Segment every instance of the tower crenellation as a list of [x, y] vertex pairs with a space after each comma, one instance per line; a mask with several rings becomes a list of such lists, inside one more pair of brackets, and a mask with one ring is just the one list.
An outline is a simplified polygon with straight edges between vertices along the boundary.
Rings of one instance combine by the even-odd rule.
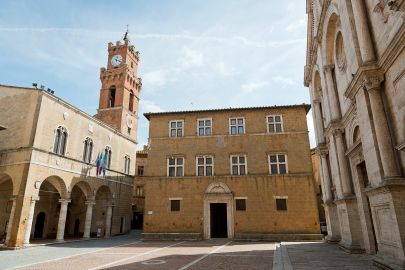
[[142, 85], [141, 80], [137, 75], [137, 71], [139, 60], [139, 52], [135, 50], [135, 46], [130, 43], [126, 33], [123, 42], [118, 40], [115, 44], [111, 42], [108, 43], [108, 51], [107, 66], [100, 69], [100, 77], [101, 85], [99, 105], [97, 118], [119, 130], [123, 134], [135, 140], [136, 139], [138, 112], [139, 93]]

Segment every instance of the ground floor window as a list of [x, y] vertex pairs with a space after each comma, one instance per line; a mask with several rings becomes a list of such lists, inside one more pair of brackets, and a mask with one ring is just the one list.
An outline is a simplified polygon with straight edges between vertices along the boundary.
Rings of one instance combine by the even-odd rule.
[[286, 211], [287, 209], [287, 199], [283, 198], [276, 198], [276, 210], [279, 211]]
[[178, 199], [170, 199], [170, 208], [172, 212], [176, 212], [180, 211], [180, 201], [182, 200]]
[[236, 211], [246, 211], [246, 199], [244, 198], [237, 198], [239, 199], [235, 199], [236, 207]]

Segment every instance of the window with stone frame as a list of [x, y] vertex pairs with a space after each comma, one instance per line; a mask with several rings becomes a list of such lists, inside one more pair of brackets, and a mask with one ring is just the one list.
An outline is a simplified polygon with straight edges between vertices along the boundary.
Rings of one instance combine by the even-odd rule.
[[130, 159], [129, 155], [125, 155], [124, 160], [124, 173], [129, 174], [130, 170]]
[[279, 211], [287, 211], [287, 199], [285, 198], [276, 198], [276, 210]]
[[54, 146], [53, 151], [56, 154], [65, 156], [66, 148], [67, 143], [68, 135], [66, 128], [59, 126], [56, 131], [55, 134]]
[[135, 193], [136, 197], [144, 197], [144, 187], [142, 186], [138, 186], [136, 187], [136, 191]]
[[235, 201], [236, 207], [236, 211], [246, 211], [246, 199], [244, 198], [236, 198]]
[[231, 175], [246, 175], [247, 173], [247, 159], [246, 155], [232, 155], [230, 156], [231, 170]]
[[276, 133], [283, 132], [283, 126], [282, 115], [271, 115], [267, 116], [267, 127], [268, 133]]
[[213, 156], [197, 156], [196, 159], [196, 175], [199, 176], [213, 176], [214, 174], [214, 160]]
[[93, 142], [91, 138], [87, 137], [84, 142], [83, 157], [83, 162], [87, 163], [91, 163], [93, 148]]
[[268, 157], [269, 167], [269, 171], [271, 175], [280, 174], [287, 174], [288, 172], [287, 154], [269, 154]]
[[229, 121], [229, 134], [232, 135], [240, 135], [245, 133], [245, 121], [244, 117], [236, 117], [234, 118], [230, 118]]
[[184, 158], [182, 157], [171, 157], [167, 159], [167, 175], [170, 177], [180, 177], [184, 176]]
[[169, 136], [172, 137], [182, 137], [184, 133], [184, 121], [182, 120], [173, 120], [169, 122], [169, 130], [170, 128]]
[[111, 165], [111, 160], [112, 152], [111, 147], [107, 146], [106, 146], [104, 155], [105, 163], [106, 168], [110, 169]]
[[182, 200], [176, 199], [170, 199], [170, 209], [172, 212], [176, 212], [180, 211], [180, 201]]
[[144, 173], [144, 166], [137, 166], [137, 174], [138, 176], [142, 176]]
[[197, 132], [198, 136], [211, 136], [212, 134], [212, 120], [211, 118], [207, 118], [205, 119], [198, 119], [197, 122]]

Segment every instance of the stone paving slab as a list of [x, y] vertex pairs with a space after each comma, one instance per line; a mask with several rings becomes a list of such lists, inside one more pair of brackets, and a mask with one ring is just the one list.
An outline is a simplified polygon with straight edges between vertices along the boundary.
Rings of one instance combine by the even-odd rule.
[[338, 245], [334, 244], [330, 244], [323, 242], [282, 242], [280, 246], [284, 247], [283, 252], [287, 252], [286, 256], [284, 256], [284, 265], [291, 269], [298, 270], [310, 270], [314, 269], [325, 270], [368, 270], [373, 269], [373, 256], [366, 254], [349, 254], [340, 249]]

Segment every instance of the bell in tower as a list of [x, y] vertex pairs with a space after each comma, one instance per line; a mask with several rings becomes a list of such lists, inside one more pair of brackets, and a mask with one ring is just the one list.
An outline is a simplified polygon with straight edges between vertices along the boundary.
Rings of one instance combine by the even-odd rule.
[[117, 41], [116, 44], [108, 43], [108, 59], [107, 68], [101, 68], [100, 74], [101, 86], [98, 112], [96, 117], [105, 123], [113, 127], [119, 131], [125, 136], [130, 138], [136, 141], [137, 135], [137, 128], [139, 95], [142, 85], [141, 78], [137, 78], [137, 70], [139, 59], [139, 53], [131, 43], [128, 38], [128, 30], [124, 36], [123, 41]]

